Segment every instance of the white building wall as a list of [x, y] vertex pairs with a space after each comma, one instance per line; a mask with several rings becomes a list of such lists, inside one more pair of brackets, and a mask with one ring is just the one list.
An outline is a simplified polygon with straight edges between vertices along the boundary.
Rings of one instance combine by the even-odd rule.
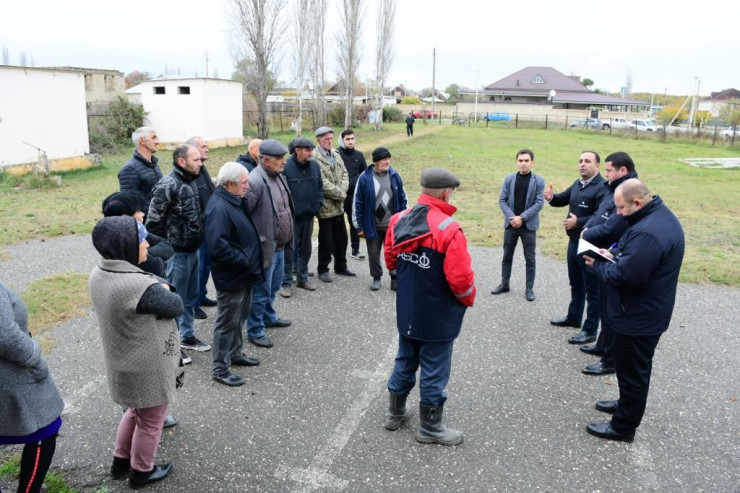
[[89, 152], [89, 144], [86, 111], [84, 78], [82, 73], [15, 67], [0, 67], [0, 143], [0, 167], [26, 163], [35, 163], [38, 159], [37, 150], [23, 143], [24, 141], [43, 149], [50, 160], [83, 156]]
[[[162, 142], [179, 143], [194, 135], [200, 135], [208, 141], [213, 140], [237, 138], [242, 137], [241, 84], [237, 82], [214, 79], [182, 79], [172, 80], [145, 81], [141, 85], [141, 101], [147, 114], [147, 125], [154, 128]], [[189, 87], [189, 94], [180, 94], [180, 87]], [[164, 94], [155, 94], [158, 87], [164, 87]]]

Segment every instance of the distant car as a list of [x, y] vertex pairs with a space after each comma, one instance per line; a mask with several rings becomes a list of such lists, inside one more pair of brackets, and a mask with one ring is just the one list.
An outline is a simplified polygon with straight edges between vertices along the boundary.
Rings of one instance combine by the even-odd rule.
[[603, 127], [603, 122], [599, 119], [591, 118], [587, 118], [570, 123], [568, 127], [575, 128], [602, 129]]
[[628, 128], [639, 131], [655, 132], [659, 130], [657, 126], [650, 121], [644, 120], [631, 120]]
[[429, 110], [416, 110], [412, 112], [413, 117], [419, 119], [428, 119], [435, 118], [439, 117], [437, 112], [433, 112]]
[[500, 113], [491, 113], [482, 115], [482, 120], [493, 121], [508, 121], [511, 119], [509, 114], [507, 113], [502, 113], [498, 112]]
[[615, 117], [607, 120], [603, 120], [602, 129], [607, 130], [611, 128], [616, 130], [623, 129], [629, 129], [629, 123], [626, 119], [622, 118]]
[[739, 133], [740, 135], [740, 126], [735, 125], [737, 126], [732, 126], [720, 132], [721, 137], [730, 138], [736, 137]]

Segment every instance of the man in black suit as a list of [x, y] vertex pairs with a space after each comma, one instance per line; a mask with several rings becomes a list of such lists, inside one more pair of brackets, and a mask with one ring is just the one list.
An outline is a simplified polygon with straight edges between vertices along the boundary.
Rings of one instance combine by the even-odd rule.
[[619, 240], [613, 254], [602, 249], [602, 254], [613, 258], [614, 262], [596, 262], [588, 257], [584, 262], [607, 287], [607, 318], [614, 331], [616, 368], [619, 390], [619, 400], [596, 402], [596, 409], [613, 415], [611, 421], [606, 423], [592, 423], [587, 426], [587, 433], [601, 438], [632, 442], [644, 414], [649, 388], [654, 351], [661, 336], [668, 328], [675, 302], [678, 279], [685, 248], [685, 240], [681, 223], [657, 195], [653, 197], [645, 184], [636, 179], [629, 179], [615, 189], [614, 200], [618, 214], [624, 217], [630, 226]]
[[552, 183], [544, 190], [544, 198], [554, 207], [569, 206], [568, 217], [562, 222], [569, 239], [567, 254], [568, 275], [571, 291], [571, 299], [567, 316], [549, 321], [552, 325], [559, 326], [580, 328], [585, 304], [588, 299], [587, 316], [580, 333], [570, 338], [568, 342], [572, 344], [583, 344], [595, 341], [599, 322], [598, 294], [596, 280], [592, 273], [586, 271], [583, 261], [577, 254], [577, 246], [581, 231], [598, 207], [606, 192], [606, 187], [602, 186], [605, 180], [599, 173], [600, 156], [594, 151], [583, 151], [580, 156], [578, 169], [580, 176], [569, 188], [558, 194], [553, 194]]

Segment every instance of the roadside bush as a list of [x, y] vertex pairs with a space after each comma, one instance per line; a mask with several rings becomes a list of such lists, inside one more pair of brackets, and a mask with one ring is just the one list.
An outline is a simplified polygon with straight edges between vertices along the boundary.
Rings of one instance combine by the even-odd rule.
[[383, 108], [383, 122], [390, 123], [399, 123], [404, 121], [404, 117], [403, 114], [399, 108], [394, 106], [387, 106]]
[[[372, 109], [367, 104], [362, 106], [353, 106], [352, 111], [352, 128], [361, 128], [361, 122], [367, 122], [369, 119], [369, 111]], [[328, 114], [328, 120], [331, 127], [343, 127], [345, 123], [345, 109], [343, 105], [337, 105]]]
[[422, 104], [422, 102], [420, 98], [416, 96], [407, 96], [402, 99], [400, 104], [402, 104], [406, 105], [407, 104], [411, 105], [416, 104]]
[[144, 120], [147, 114], [142, 105], [132, 104], [124, 96], [119, 96], [117, 100], [109, 105], [104, 114], [93, 120], [89, 118], [89, 137], [91, 153], [101, 153], [105, 151], [114, 151], [121, 147], [130, 147], [130, 139], [133, 132], [144, 124]]

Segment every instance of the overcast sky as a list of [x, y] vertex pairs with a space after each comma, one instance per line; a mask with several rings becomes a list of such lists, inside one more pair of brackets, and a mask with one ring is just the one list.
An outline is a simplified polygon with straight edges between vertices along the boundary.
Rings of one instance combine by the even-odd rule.
[[[403, 84], [416, 90], [432, 86], [432, 52], [436, 48], [436, 87], [443, 89], [452, 83], [473, 88], [485, 86], [527, 66], [551, 66], [567, 75], [577, 75], [595, 80], [594, 87], [614, 92], [623, 87], [630, 72], [633, 91], [692, 95], [699, 80], [699, 95], [730, 88], [740, 88], [740, 37], [740, 1], [724, 0], [684, 7], [678, 2], [624, 0], [617, 2], [586, 0], [496, 2], [489, 0], [448, 1], [434, 0], [398, 0], [394, 40], [395, 56], [387, 85]], [[227, 0], [132, 0], [116, 3], [97, 0], [27, 0], [7, 2], [0, 16], [0, 48], [8, 49], [11, 65], [18, 65], [22, 53], [36, 66], [70, 66], [115, 69], [128, 73], [134, 70], [149, 72], [153, 77], [179, 68], [183, 76], [205, 75], [207, 51], [210, 76], [229, 78], [234, 68], [228, 49]], [[376, 1], [366, 0], [362, 37], [362, 62], [358, 76], [363, 80], [373, 77], [374, 63]], [[336, 80], [335, 37], [338, 29], [336, 0], [329, 0], [326, 40], [327, 79]], [[286, 31], [279, 79], [290, 85], [289, 26]], [[292, 4], [285, 11], [287, 21], [293, 21]], [[308, 14], [300, 21], [310, 25]]]

